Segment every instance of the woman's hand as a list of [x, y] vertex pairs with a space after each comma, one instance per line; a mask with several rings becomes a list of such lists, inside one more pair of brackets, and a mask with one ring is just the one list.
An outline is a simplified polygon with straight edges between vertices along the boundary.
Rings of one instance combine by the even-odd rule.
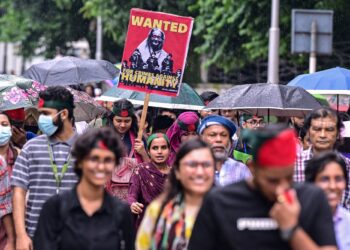
[[131, 204], [130, 208], [132, 213], [137, 214], [138, 214], [142, 213], [144, 205], [141, 203], [135, 202]]

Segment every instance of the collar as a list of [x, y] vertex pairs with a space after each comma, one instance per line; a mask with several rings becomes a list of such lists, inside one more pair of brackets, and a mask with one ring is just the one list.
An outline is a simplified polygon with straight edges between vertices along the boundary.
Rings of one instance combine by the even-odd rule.
[[78, 136], [78, 135], [75, 130], [74, 132], [70, 138], [66, 141], [63, 142], [59, 140], [54, 137], [47, 137], [48, 139], [49, 144], [52, 145], [58, 144], [61, 143], [66, 144], [71, 147], [72, 147], [76, 140]]
[[[67, 205], [68, 211], [70, 211], [81, 208], [82, 210], [82, 207], [79, 200], [77, 192], [77, 185], [73, 186], [75, 187], [69, 192], [69, 199], [67, 199]], [[96, 211], [95, 214], [97, 213], [101, 213], [105, 212], [111, 214], [112, 216], [113, 212], [113, 206], [111, 198], [106, 191], [104, 191], [104, 195], [103, 202], [101, 208]]]

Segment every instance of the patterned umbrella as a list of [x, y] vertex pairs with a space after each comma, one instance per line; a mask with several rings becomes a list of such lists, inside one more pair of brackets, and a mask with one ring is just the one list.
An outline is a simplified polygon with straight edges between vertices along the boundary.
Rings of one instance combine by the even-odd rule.
[[46, 87], [35, 81], [21, 77], [10, 75], [2, 74], [0, 77], [0, 110], [10, 110], [25, 107], [30, 107], [34, 105], [38, 97], [38, 94], [40, 91], [45, 89]]
[[[10, 110], [25, 107], [23, 108], [36, 106], [39, 96], [39, 92], [46, 89], [48, 86], [43, 85], [38, 82], [25, 78], [12, 75], [0, 75], [0, 110]], [[107, 110], [86, 93], [82, 91], [78, 91], [71, 88], [67, 87], [74, 97], [74, 101], [75, 105], [74, 113], [75, 121], [89, 121], [99, 116], [103, 115]]]
[[103, 114], [107, 112], [107, 110], [101, 105], [86, 93], [82, 91], [75, 90], [69, 87], [66, 88], [71, 92], [74, 97], [74, 102], [75, 106], [74, 113], [75, 121], [90, 121], [94, 119], [103, 115]]

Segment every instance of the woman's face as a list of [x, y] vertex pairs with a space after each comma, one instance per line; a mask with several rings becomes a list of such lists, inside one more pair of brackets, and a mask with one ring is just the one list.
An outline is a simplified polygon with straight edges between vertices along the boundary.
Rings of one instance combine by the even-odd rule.
[[194, 131], [187, 131], [183, 134], [182, 134], [180, 139], [182, 143], [183, 143], [191, 139], [196, 138], [198, 137], [197, 133]]
[[161, 137], [153, 140], [150, 146], [149, 151], [149, 155], [151, 159], [151, 161], [159, 165], [165, 164], [169, 156], [169, 152], [170, 152], [168, 145], [166, 141], [163, 137]]
[[179, 168], [175, 171], [176, 177], [181, 183], [186, 193], [193, 195], [202, 196], [210, 190], [213, 185], [214, 179], [214, 159], [209, 149], [207, 148], [200, 148], [202, 149], [197, 149], [190, 152], [181, 159], [179, 163]]
[[330, 162], [325, 166], [324, 170], [317, 175], [315, 180], [315, 184], [325, 191], [330, 207], [334, 210], [340, 202], [342, 198], [343, 193], [346, 187], [346, 182], [345, 177], [340, 165], [338, 163], [334, 162]]
[[97, 187], [104, 187], [105, 183], [110, 179], [114, 168], [116, 164], [116, 159], [114, 154], [112, 151], [104, 149], [94, 148], [96, 149], [91, 150], [90, 154], [83, 160], [80, 166], [82, 170], [82, 179], [91, 185]]
[[113, 120], [113, 124], [115, 128], [118, 133], [123, 135], [123, 134], [127, 133], [130, 129], [132, 124], [132, 118], [130, 117], [126, 117], [114, 116]]
[[7, 126], [11, 126], [10, 122], [7, 116], [3, 114], [0, 114], [0, 126], [7, 127]]

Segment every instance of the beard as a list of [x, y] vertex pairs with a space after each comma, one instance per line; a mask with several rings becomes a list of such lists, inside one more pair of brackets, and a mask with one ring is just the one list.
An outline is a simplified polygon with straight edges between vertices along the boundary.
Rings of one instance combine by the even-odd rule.
[[61, 117], [60, 113], [57, 117], [57, 119], [53, 122], [55, 126], [57, 126], [58, 127], [56, 131], [52, 136], [56, 136], [62, 132], [63, 130], [64, 125], [62, 120]]
[[223, 150], [214, 150], [214, 156], [216, 160], [216, 161], [225, 162], [227, 160], [229, 151], [227, 148], [223, 148]]

